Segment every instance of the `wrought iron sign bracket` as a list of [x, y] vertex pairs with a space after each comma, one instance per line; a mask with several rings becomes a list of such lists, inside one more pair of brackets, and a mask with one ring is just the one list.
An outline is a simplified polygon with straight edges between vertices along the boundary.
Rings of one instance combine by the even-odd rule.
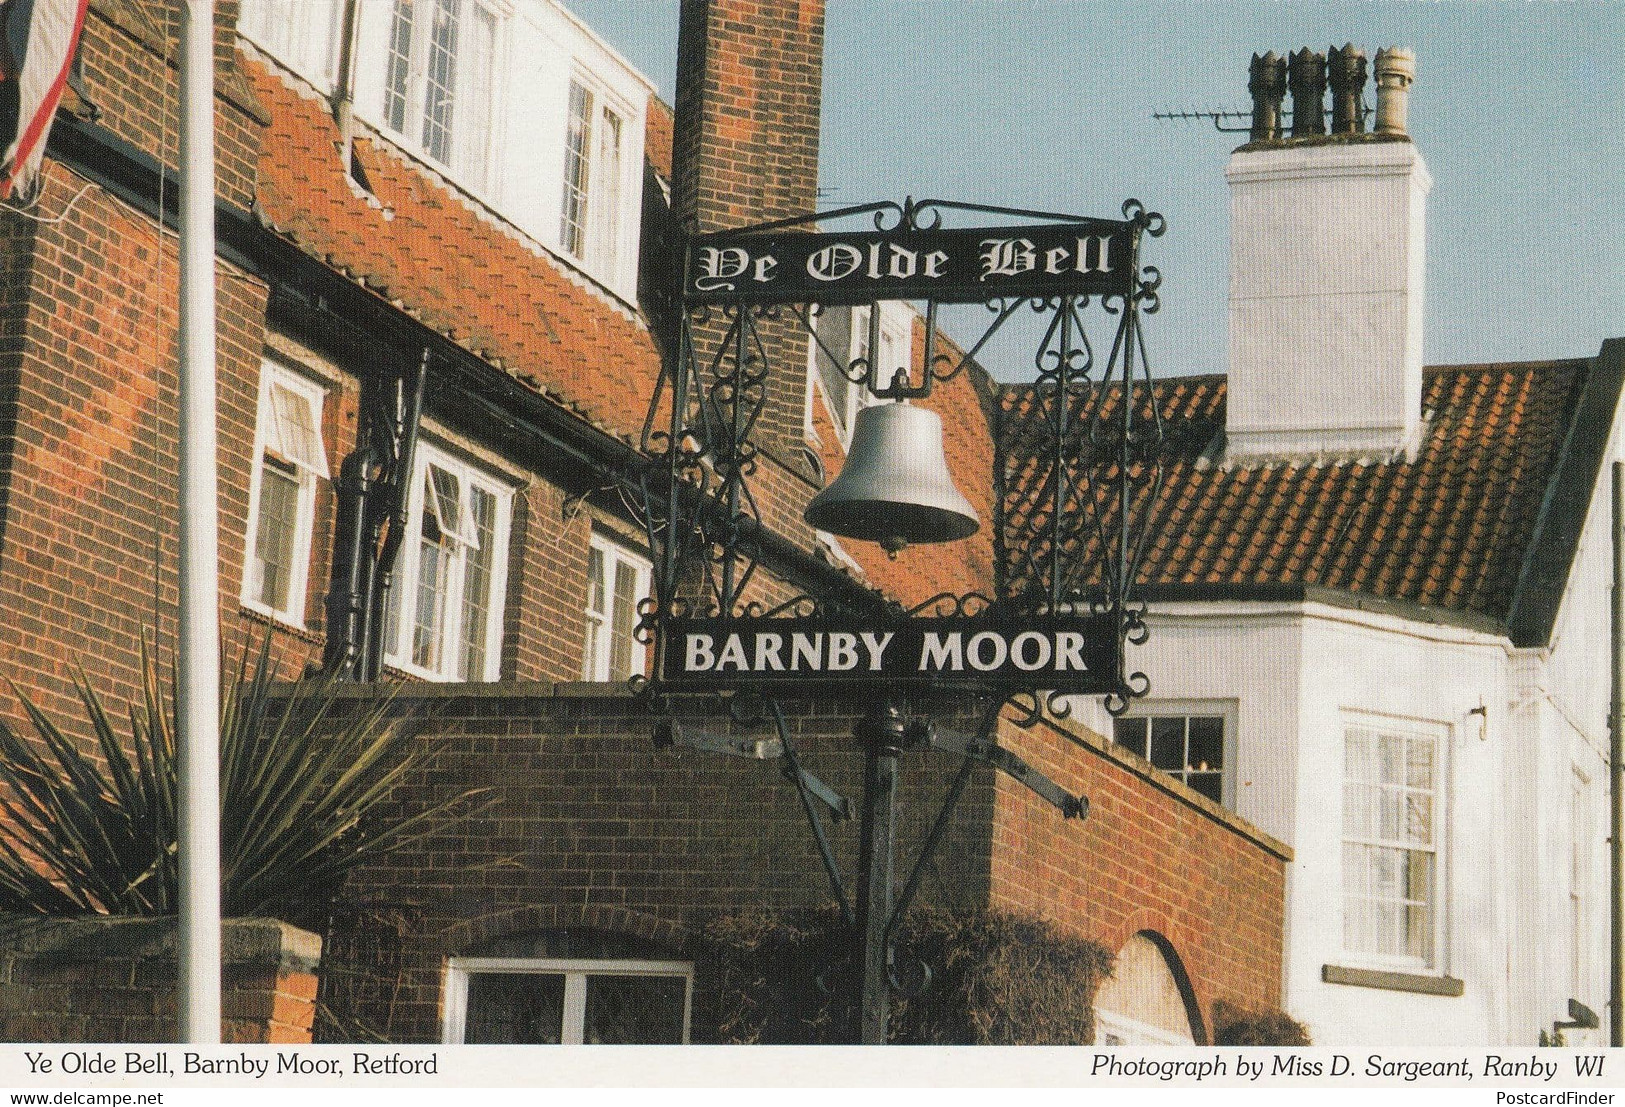
[[985, 763], [1020, 783], [1059, 811], [1064, 818], [1085, 818], [1090, 804], [1086, 797], [1069, 793], [1040, 771], [1034, 769], [1016, 754], [990, 738], [977, 738], [934, 726], [928, 739], [933, 748], [956, 753], [968, 759]]
[[[774, 760], [798, 794], [842, 914], [860, 937], [860, 1041], [885, 1041], [887, 988], [900, 985], [892, 938], [945, 834], [976, 764], [1004, 772], [1068, 818], [1084, 818], [1089, 805], [994, 740], [997, 723], [1009, 707], [1024, 725], [1067, 713], [1066, 696], [1101, 694], [1113, 714], [1149, 689], [1144, 674], [1125, 672], [1125, 646], [1146, 638], [1145, 605], [1135, 594], [1150, 510], [1160, 494], [1162, 429], [1149, 379], [1141, 320], [1158, 309], [1159, 272], [1141, 264], [1141, 241], [1163, 232], [1163, 218], [1130, 199], [1117, 220], [909, 198], [685, 238], [672, 348], [649, 406], [640, 445], [645, 461], [631, 479], [655, 564], [652, 599], [640, 608], [639, 639], [653, 647], [653, 675], [639, 684], [652, 703], [683, 696], [723, 696], [738, 724], [774, 723], [776, 736], [754, 740], [714, 735], [669, 721], [657, 729], [659, 742], [755, 760]], [[1030, 385], [1000, 389], [993, 422], [993, 595], [943, 593], [905, 611], [887, 600], [803, 595], [762, 603], [758, 574], [773, 545], [756, 498], [761, 428], [773, 374], [774, 328], [798, 323], [833, 369], [880, 400], [921, 400], [980, 356], [997, 333], [1025, 307], [1044, 325]], [[826, 819], [851, 817], [851, 805], [800, 766], [778, 697], [858, 690], [873, 707], [853, 731], [866, 756], [857, 881], [851, 897], [829, 841]], [[900, 755], [927, 748], [963, 759], [898, 897], [893, 901], [895, 807]], [[902, 368], [880, 365], [879, 302], [901, 300], [925, 304], [925, 355]], [[935, 730], [925, 717], [907, 715], [898, 696], [974, 695], [987, 704], [978, 737]], [[940, 304], [984, 304], [991, 315], [985, 332], [959, 357], [938, 346], [937, 309]], [[820, 332], [821, 311], [869, 305], [869, 347], [856, 357]], [[1114, 320], [1108, 354], [1098, 359], [1086, 325], [1091, 304]], [[945, 228], [946, 212], [996, 216], [991, 227]], [[850, 537], [867, 536], [819, 515], [817, 524]], [[900, 542], [963, 537], [962, 531], [901, 537]], [[829, 228], [854, 217], [870, 224], [854, 232]]]

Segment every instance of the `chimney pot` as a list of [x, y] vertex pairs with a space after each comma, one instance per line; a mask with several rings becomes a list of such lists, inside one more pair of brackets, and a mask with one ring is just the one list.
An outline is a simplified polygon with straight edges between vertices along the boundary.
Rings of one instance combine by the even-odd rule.
[[1415, 78], [1415, 54], [1410, 48], [1390, 47], [1378, 50], [1375, 61], [1375, 73], [1377, 93], [1375, 132], [1379, 134], [1407, 136], [1408, 91]]
[[1306, 48], [1291, 54], [1289, 60], [1289, 81], [1293, 110], [1292, 133], [1294, 138], [1325, 134], [1324, 101], [1326, 86], [1326, 63], [1324, 55]]
[[1262, 55], [1254, 54], [1250, 65], [1249, 90], [1253, 99], [1253, 112], [1250, 139], [1254, 142], [1276, 142], [1282, 138], [1281, 109], [1286, 89], [1286, 61], [1274, 52], [1270, 51]]
[[1328, 52], [1329, 83], [1332, 95], [1332, 132], [1339, 135], [1361, 133], [1364, 129], [1362, 103], [1367, 74], [1367, 60], [1364, 51], [1350, 43], [1341, 48], [1333, 47]]

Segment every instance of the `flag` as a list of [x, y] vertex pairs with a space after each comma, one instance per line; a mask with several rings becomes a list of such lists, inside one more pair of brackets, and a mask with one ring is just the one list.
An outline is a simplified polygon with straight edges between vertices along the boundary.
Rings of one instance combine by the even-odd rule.
[[16, 105], [14, 134], [0, 133], [0, 141], [9, 142], [0, 161], [0, 199], [15, 193], [28, 197], [37, 187], [37, 176], [44, 154], [48, 133], [70, 71], [89, 0], [2, 0], [0, 6], [0, 80], [13, 85]]

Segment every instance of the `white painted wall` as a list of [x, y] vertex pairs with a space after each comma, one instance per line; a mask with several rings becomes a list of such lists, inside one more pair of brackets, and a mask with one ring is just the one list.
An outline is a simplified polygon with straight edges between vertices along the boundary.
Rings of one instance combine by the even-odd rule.
[[[1503, 1042], [1507, 1033], [1508, 884], [1502, 850], [1510, 648], [1505, 639], [1471, 631], [1316, 604], [1157, 604], [1148, 643], [1131, 649], [1130, 663], [1153, 681], [1149, 701], [1233, 697], [1239, 702], [1235, 806], [1240, 815], [1293, 846], [1297, 858], [1289, 869], [1284, 1004], [1288, 1013], [1307, 1024], [1317, 1044], [1458, 1044]], [[1446, 997], [1322, 982], [1322, 967], [1391, 968], [1344, 952], [1342, 917], [1343, 733], [1348, 711], [1436, 725], [1448, 733], [1442, 906], [1445, 913], [1434, 973], [1464, 980], [1463, 996]], [[1482, 703], [1488, 710], [1483, 721], [1470, 711]]]
[[[1608, 779], [1609, 639], [1612, 572], [1611, 461], [1625, 457], [1624, 409], [1615, 412], [1614, 428], [1582, 528], [1574, 565], [1559, 608], [1549, 649], [1530, 652], [1525, 677], [1514, 691], [1528, 748], [1520, 755], [1529, 782], [1520, 795], [1509, 798], [1506, 831], [1509, 857], [1518, 863], [1511, 875], [1526, 900], [1514, 956], [1508, 969], [1519, 1001], [1513, 1007], [1514, 1025], [1530, 1036], [1566, 1017], [1569, 998], [1577, 999], [1604, 1019], [1603, 1027], [1590, 1033], [1566, 1031], [1569, 1042], [1606, 1043], [1609, 954]], [[1584, 840], [1578, 893], [1583, 917], [1577, 966], [1569, 937], [1575, 929], [1570, 897], [1575, 893], [1573, 844], [1577, 830]], [[1586, 784], [1588, 804], [1577, 829], [1569, 795], [1577, 775]]]
[[1235, 152], [1225, 172], [1231, 188], [1231, 245], [1227, 451], [1231, 456], [1395, 451], [1411, 444], [1420, 419], [1425, 200], [1432, 181], [1413, 145], [1405, 141], [1297, 145]]

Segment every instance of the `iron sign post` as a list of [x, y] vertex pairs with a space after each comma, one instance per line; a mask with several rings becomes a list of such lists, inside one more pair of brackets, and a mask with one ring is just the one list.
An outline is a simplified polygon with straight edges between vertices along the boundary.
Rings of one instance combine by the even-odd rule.
[[[842, 915], [856, 937], [857, 1040], [885, 1043], [890, 990], [901, 982], [892, 941], [976, 764], [1007, 774], [1068, 817], [1084, 817], [1089, 806], [997, 743], [998, 720], [1013, 708], [1018, 726], [1068, 714], [1067, 695], [1102, 695], [1113, 714], [1149, 688], [1143, 673], [1125, 673], [1124, 643], [1145, 639], [1144, 604], [1132, 594], [1147, 518], [1159, 490], [1161, 429], [1150, 388], [1139, 318], [1156, 310], [1160, 274], [1140, 262], [1141, 239], [1162, 234], [1163, 219], [1128, 200], [1118, 221], [936, 201], [861, 206], [691, 238], [686, 244], [672, 331], [675, 350], [652, 397], [641, 443], [647, 462], [630, 483], [657, 569], [637, 634], [655, 647], [652, 679], [634, 678], [659, 711], [683, 695], [721, 696], [736, 725], [775, 727], [772, 740], [710, 735], [667, 718], [656, 727], [656, 744], [783, 762], [783, 775], [796, 788]], [[793, 318], [846, 379], [883, 399], [918, 399], [958, 374], [1024, 305], [1049, 321], [1034, 361], [1038, 379], [1024, 394], [1006, 394], [995, 413], [994, 595], [943, 593], [908, 611], [881, 599], [798, 596], [767, 610], [750, 597], [767, 542], [751, 483], [760, 456], [756, 438], [772, 368], [763, 326]], [[846, 818], [850, 806], [799, 765], [779, 699], [790, 688], [827, 695], [860, 692], [874, 705], [853, 728], [865, 761], [855, 910], [829, 841], [825, 817]], [[817, 316], [828, 306], [872, 305], [885, 299], [925, 302], [925, 364], [883, 381], [874, 358], [831, 350], [818, 333]], [[958, 754], [962, 763], [902, 888], [894, 901], [896, 794], [901, 754], [918, 748]], [[969, 692], [987, 702], [976, 737], [938, 732], [929, 719], [909, 712], [913, 696]], [[986, 304], [992, 322], [958, 362], [938, 351], [936, 325], [939, 304]], [[1118, 319], [1108, 357], [1097, 360], [1083, 316], [1093, 302]], [[941, 225], [949, 212], [998, 216], [997, 226], [952, 229]], [[873, 227], [847, 232], [826, 227], [863, 216]]]

